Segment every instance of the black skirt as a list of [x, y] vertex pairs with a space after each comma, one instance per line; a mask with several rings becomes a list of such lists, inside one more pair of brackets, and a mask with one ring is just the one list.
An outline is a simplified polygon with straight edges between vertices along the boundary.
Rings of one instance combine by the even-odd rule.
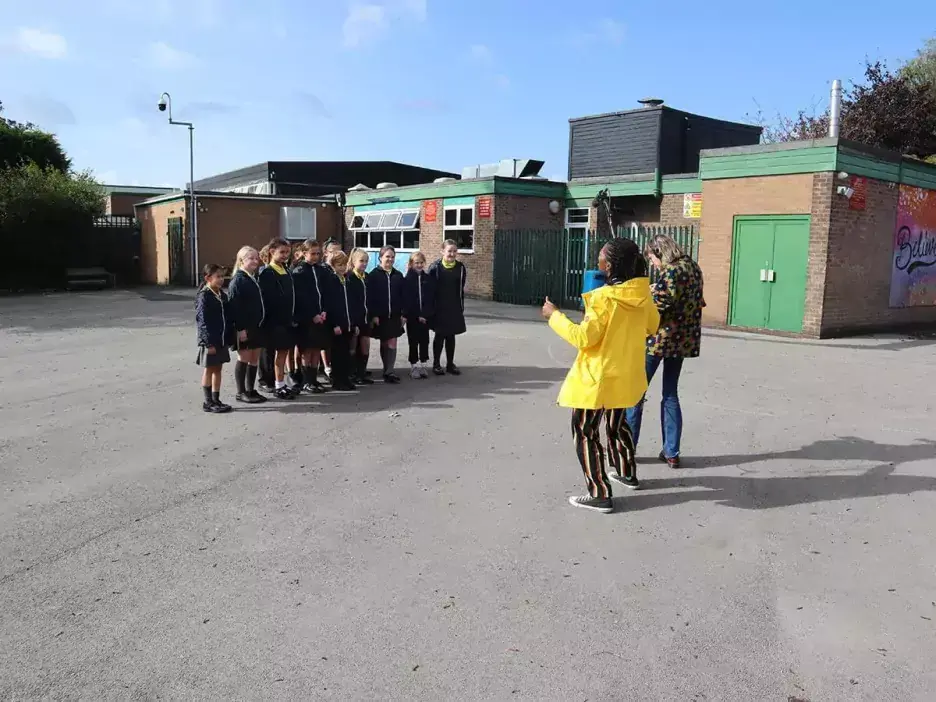
[[332, 333], [327, 323], [317, 324], [309, 322], [300, 324], [296, 329], [297, 344], [301, 350], [321, 350], [330, 348]]
[[383, 341], [399, 338], [403, 335], [403, 327], [401, 315], [393, 317], [383, 317], [379, 318], [380, 322], [376, 326], [372, 325], [369, 331], [369, 335], [373, 338]]
[[231, 361], [230, 353], [227, 347], [215, 347], [215, 353], [211, 354], [207, 353], [207, 347], [199, 345], [196, 360], [196, 362], [199, 366], [204, 368], [221, 366]]
[[297, 344], [297, 337], [296, 328], [292, 327], [277, 326], [269, 330], [268, 348], [278, 351], [292, 350]]
[[245, 341], [238, 340], [239, 333], [235, 334], [235, 340], [230, 347], [232, 351], [242, 351], [266, 348], [267, 342], [267, 336], [263, 329], [257, 328], [247, 329], [247, 337]]

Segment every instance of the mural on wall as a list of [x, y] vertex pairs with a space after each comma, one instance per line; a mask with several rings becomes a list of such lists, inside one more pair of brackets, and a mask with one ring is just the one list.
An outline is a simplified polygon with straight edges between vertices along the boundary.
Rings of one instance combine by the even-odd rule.
[[893, 250], [890, 296], [890, 307], [936, 306], [936, 191], [901, 184], [899, 191], [899, 200]]

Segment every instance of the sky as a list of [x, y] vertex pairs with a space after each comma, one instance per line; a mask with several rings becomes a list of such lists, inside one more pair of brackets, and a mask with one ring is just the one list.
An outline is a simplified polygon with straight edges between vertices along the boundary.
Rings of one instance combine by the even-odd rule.
[[546, 160], [542, 175], [561, 181], [567, 177], [568, 118], [634, 108], [641, 97], [659, 97], [672, 107], [717, 118], [745, 121], [825, 107], [832, 78], [859, 79], [865, 58], [896, 64], [913, 56], [927, 37], [936, 34], [934, 0], [902, 0], [899, 12], [880, 12], [872, 1], [755, 3], [736, 0], [630, 2], [615, 0], [308, 0], [0, 0], [0, 96], [6, 117], [35, 123], [57, 134], [77, 169], [88, 169], [107, 184], [182, 186], [188, 179], [188, 134], [156, 109], [161, 92], [170, 92], [174, 118], [195, 122], [195, 179], [271, 160], [391, 160], [458, 172], [465, 166], [519, 157]]

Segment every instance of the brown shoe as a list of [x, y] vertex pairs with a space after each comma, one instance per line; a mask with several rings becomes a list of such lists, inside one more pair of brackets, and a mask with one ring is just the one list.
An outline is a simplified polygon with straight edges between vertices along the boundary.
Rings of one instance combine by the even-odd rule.
[[658, 457], [660, 461], [665, 463], [672, 469], [680, 469], [680, 459], [678, 456], [670, 458], [667, 458], [663, 452], [661, 451]]

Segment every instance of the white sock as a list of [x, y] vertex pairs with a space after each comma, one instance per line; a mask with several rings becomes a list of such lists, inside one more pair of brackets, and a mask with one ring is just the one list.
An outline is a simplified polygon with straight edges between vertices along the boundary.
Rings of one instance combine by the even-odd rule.
[[275, 383], [275, 387], [277, 390], [282, 388], [286, 386], [286, 381], [276, 380]]

